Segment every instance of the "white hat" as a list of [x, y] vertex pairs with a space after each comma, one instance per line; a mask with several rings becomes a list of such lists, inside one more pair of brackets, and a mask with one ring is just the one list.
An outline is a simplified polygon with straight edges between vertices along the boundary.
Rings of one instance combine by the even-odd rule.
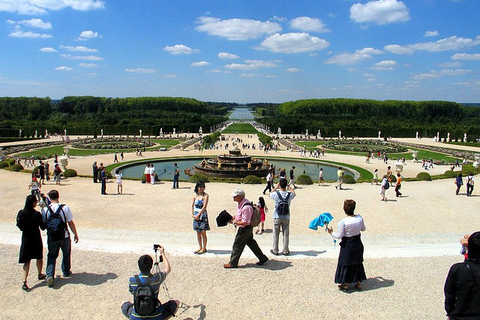
[[233, 197], [240, 195], [245, 196], [245, 193], [243, 189], [239, 188], [238, 188], [234, 190], [231, 195]]

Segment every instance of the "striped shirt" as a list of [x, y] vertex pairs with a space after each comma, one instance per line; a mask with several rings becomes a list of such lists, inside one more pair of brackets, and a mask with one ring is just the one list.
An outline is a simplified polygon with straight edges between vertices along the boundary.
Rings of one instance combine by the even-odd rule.
[[352, 216], [348, 216], [341, 220], [338, 224], [338, 232], [332, 234], [334, 238], [340, 239], [344, 237], [352, 237], [360, 234], [360, 231], [365, 231], [366, 229], [363, 219], [360, 215], [356, 215]]
[[[152, 275], [150, 274], [143, 274], [141, 273], [138, 275], [142, 284], [146, 283], [148, 278], [151, 277], [150, 285], [153, 289], [156, 297], [158, 300], [158, 295], [161, 283], [165, 280], [166, 276], [166, 272], [159, 272], [161, 273], [156, 273]], [[134, 277], [130, 277], [129, 282], [129, 291], [134, 294], [138, 287], [138, 285], [135, 276]], [[154, 314], [148, 316], [148, 319], [154, 319], [158, 317], [159, 319], [163, 319], [161, 314], [161, 310], [159, 310], [160, 305], [158, 305]], [[145, 319], [136, 313], [133, 307], [133, 311], [131, 315], [130, 319]]]

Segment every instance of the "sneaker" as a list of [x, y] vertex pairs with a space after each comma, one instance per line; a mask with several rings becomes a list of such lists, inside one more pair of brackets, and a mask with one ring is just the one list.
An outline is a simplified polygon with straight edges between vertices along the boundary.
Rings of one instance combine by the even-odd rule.
[[44, 280], [46, 277], [46, 275], [44, 274], [39, 274], [38, 276], [38, 280]]
[[229, 263], [225, 264], [222, 266], [226, 269], [237, 268], [237, 266], [235, 266]]
[[53, 287], [54, 283], [54, 278], [50, 276], [51, 277], [47, 277], [47, 283], [48, 287]]
[[265, 260], [261, 260], [256, 263], [256, 264], [260, 266], [266, 263], [269, 259], [267, 257]]
[[72, 273], [71, 271], [67, 273], [64, 273], [63, 276], [65, 278], [71, 277]]
[[288, 256], [290, 253], [291, 252], [284, 252], [283, 255]]
[[270, 251], [270, 252], [275, 255], [279, 255], [279, 253], [278, 252], [274, 252], [272, 248]]

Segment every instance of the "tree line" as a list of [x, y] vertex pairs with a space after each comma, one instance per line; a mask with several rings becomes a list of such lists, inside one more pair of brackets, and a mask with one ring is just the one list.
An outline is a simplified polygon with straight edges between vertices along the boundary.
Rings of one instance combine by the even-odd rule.
[[458, 103], [446, 101], [407, 101], [393, 100], [383, 101], [360, 99], [311, 99], [294, 101], [278, 104], [253, 104], [249, 106], [265, 117], [256, 120], [269, 126], [271, 131], [276, 132], [279, 126], [283, 133], [305, 133], [307, 129], [312, 134], [316, 135], [319, 129], [323, 137], [338, 137], [339, 131], [342, 131], [342, 136], [349, 137], [353, 136], [366, 137], [378, 136], [378, 131], [382, 131], [382, 136], [405, 137], [415, 137], [416, 133], [424, 137], [434, 137], [439, 131], [444, 139], [449, 132], [451, 140], [463, 138], [464, 133], [468, 134], [469, 140], [480, 138], [480, 106], [465, 106]]
[[201, 126], [204, 132], [208, 132], [210, 127], [227, 120], [227, 114], [233, 105], [226, 103], [204, 102], [189, 98], [159, 97], [115, 98], [84, 96], [67, 96], [58, 101], [53, 101], [49, 98], [23, 97], [6, 97], [0, 98], [0, 136], [18, 136], [18, 130], [22, 129], [22, 136], [32, 136], [36, 129], [39, 136], [47, 130], [51, 133], [62, 132], [66, 129], [69, 134], [80, 134], [99, 135], [102, 128], [105, 134], [138, 134], [141, 128], [144, 135], [159, 135], [161, 129], [164, 133], [172, 132], [175, 127], [176, 132], [197, 132]]

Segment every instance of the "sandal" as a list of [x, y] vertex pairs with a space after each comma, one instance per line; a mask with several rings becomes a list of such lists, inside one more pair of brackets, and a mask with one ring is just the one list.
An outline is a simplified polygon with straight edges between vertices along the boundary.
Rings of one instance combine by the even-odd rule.
[[26, 282], [23, 282], [22, 289], [22, 290], [27, 291], [29, 290], [29, 287], [28, 287]]
[[255, 234], [259, 234], [259, 230], [257, 230], [256, 229]]
[[203, 254], [207, 252], [207, 250], [205, 249], [201, 249], [203, 250], [200, 250], [196, 253], [199, 254]]
[[194, 254], [198, 254], [202, 249], [197, 249], [199, 250], [194, 251]]
[[356, 285], [355, 283], [355, 288], [359, 291], [363, 290], [362, 289], [362, 284], [359, 282], [358, 281]]
[[46, 277], [46, 275], [44, 274], [39, 274], [38, 276], [38, 280], [44, 280]]
[[342, 284], [338, 285], [339, 290], [344, 291], [345, 291], [349, 289], [349, 285], [347, 284]]

